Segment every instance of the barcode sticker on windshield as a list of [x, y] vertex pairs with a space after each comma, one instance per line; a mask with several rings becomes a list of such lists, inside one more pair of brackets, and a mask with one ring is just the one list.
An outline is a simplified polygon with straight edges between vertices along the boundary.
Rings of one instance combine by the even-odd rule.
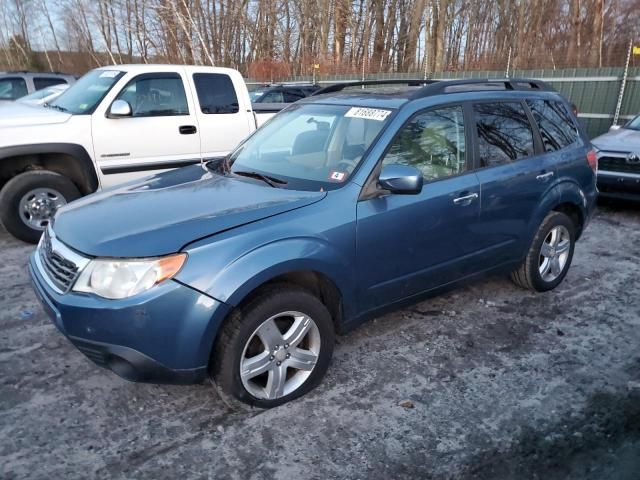
[[100, 74], [100, 78], [115, 78], [119, 73], [119, 71], [104, 71]]
[[346, 113], [345, 117], [358, 118], [379, 121], [384, 121], [391, 112], [390, 110], [386, 110], [373, 108], [353, 107]]

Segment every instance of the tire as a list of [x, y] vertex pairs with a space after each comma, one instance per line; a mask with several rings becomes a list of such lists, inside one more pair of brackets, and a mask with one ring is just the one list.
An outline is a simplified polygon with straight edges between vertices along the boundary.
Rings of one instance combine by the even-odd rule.
[[[15, 237], [29, 243], [37, 243], [48, 221], [55, 213], [59, 207], [80, 197], [80, 193], [76, 186], [65, 176], [47, 170], [35, 170], [19, 174], [8, 181], [0, 192], [0, 220], [8, 232]], [[34, 204], [26, 195], [33, 194], [33, 199], [40, 199], [40, 206], [37, 215], [31, 215], [25, 208], [21, 208], [21, 204]], [[37, 223], [41, 228], [36, 228]]]
[[[539, 227], [523, 262], [521, 266], [511, 274], [512, 281], [517, 285], [523, 288], [538, 292], [548, 291], [560, 284], [568, 272], [574, 252], [576, 235], [576, 229], [571, 219], [563, 213], [552, 211], [545, 218]], [[554, 239], [558, 239], [558, 244], [551, 248]], [[552, 259], [557, 259], [559, 263], [555, 263]]]
[[[211, 378], [223, 401], [233, 408], [252, 406], [263, 408], [270, 408], [280, 405], [303, 395], [317, 386], [325, 375], [331, 360], [335, 339], [334, 328], [331, 316], [324, 304], [310, 292], [293, 285], [279, 284], [265, 288], [246, 304], [235, 310], [227, 319], [221, 328], [213, 349], [210, 366]], [[277, 341], [285, 342], [287, 335], [295, 329], [287, 327], [290, 321], [302, 326], [307, 320], [283, 314], [294, 312], [303, 314], [311, 319], [316, 328], [309, 326], [309, 332], [299, 337], [298, 343], [280, 345], [278, 350], [268, 349], [257, 332], [265, 329], [272, 333], [266, 326], [274, 316], [273, 324], [277, 325], [281, 338], [274, 334]], [[317, 354], [314, 366], [299, 370], [289, 366], [295, 363], [301, 352], [311, 352], [315, 349]], [[247, 360], [260, 357], [264, 359], [265, 371], [247, 379]], [[267, 398], [267, 391], [275, 392], [279, 389], [270, 388], [278, 384], [276, 378], [286, 378], [283, 389], [271, 397]], [[241, 375], [241, 364], [245, 370], [245, 380]]]

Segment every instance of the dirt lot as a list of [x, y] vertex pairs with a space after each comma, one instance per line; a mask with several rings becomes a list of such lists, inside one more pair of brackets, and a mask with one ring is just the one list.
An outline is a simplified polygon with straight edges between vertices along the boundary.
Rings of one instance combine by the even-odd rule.
[[[304, 398], [274, 410], [242, 413], [228, 411], [209, 385], [186, 387], [131, 384], [93, 365], [62, 337], [42, 312], [29, 286], [25, 266], [31, 248], [0, 234], [0, 478], [225, 478], [240, 479], [277, 478], [398, 478], [638, 479], [640, 473], [640, 209], [602, 207], [577, 248], [574, 263], [565, 282], [554, 292], [536, 295], [518, 289], [504, 278], [490, 279], [377, 319], [339, 340], [332, 367], [322, 386]], [[398, 406], [409, 399], [414, 408]]]

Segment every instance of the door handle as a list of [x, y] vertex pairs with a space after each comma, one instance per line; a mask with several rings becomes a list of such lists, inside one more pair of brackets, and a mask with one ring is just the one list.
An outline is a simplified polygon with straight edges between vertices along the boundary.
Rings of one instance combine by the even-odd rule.
[[453, 199], [453, 203], [456, 205], [468, 205], [480, 196], [476, 192], [471, 194], [459, 197]]
[[546, 173], [537, 175], [536, 178], [537, 180], [541, 181], [545, 181], [548, 179], [549, 179], [554, 176], [554, 172], [552, 171]]
[[197, 128], [195, 126], [191, 125], [186, 125], [184, 126], [180, 126], [179, 129], [180, 134], [187, 135], [191, 134], [195, 134], [197, 132]]

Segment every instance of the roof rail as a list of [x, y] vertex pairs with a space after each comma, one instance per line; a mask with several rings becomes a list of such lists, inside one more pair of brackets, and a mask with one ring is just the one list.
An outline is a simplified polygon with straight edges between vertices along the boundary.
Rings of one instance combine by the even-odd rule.
[[420, 98], [433, 95], [474, 91], [516, 90], [522, 91], [527, 90], [556, 91], [548, 84], [540, 80], [520, 78], [498, 79], [488, 79], [473, 79], [445, 80], [437, 81], [420, 89], [412, 94], [412, 98]]
[[419, 86], [425, 86], [436, 82], [432, 80], [414, 79], [390, 79], [388, 80], [371, 80], [336, 83], [323, 88], [313, 93], [312, 96], [329, 93], [333, 93], [341, 91], [349, 87], [380, 85], [396, 85]]

